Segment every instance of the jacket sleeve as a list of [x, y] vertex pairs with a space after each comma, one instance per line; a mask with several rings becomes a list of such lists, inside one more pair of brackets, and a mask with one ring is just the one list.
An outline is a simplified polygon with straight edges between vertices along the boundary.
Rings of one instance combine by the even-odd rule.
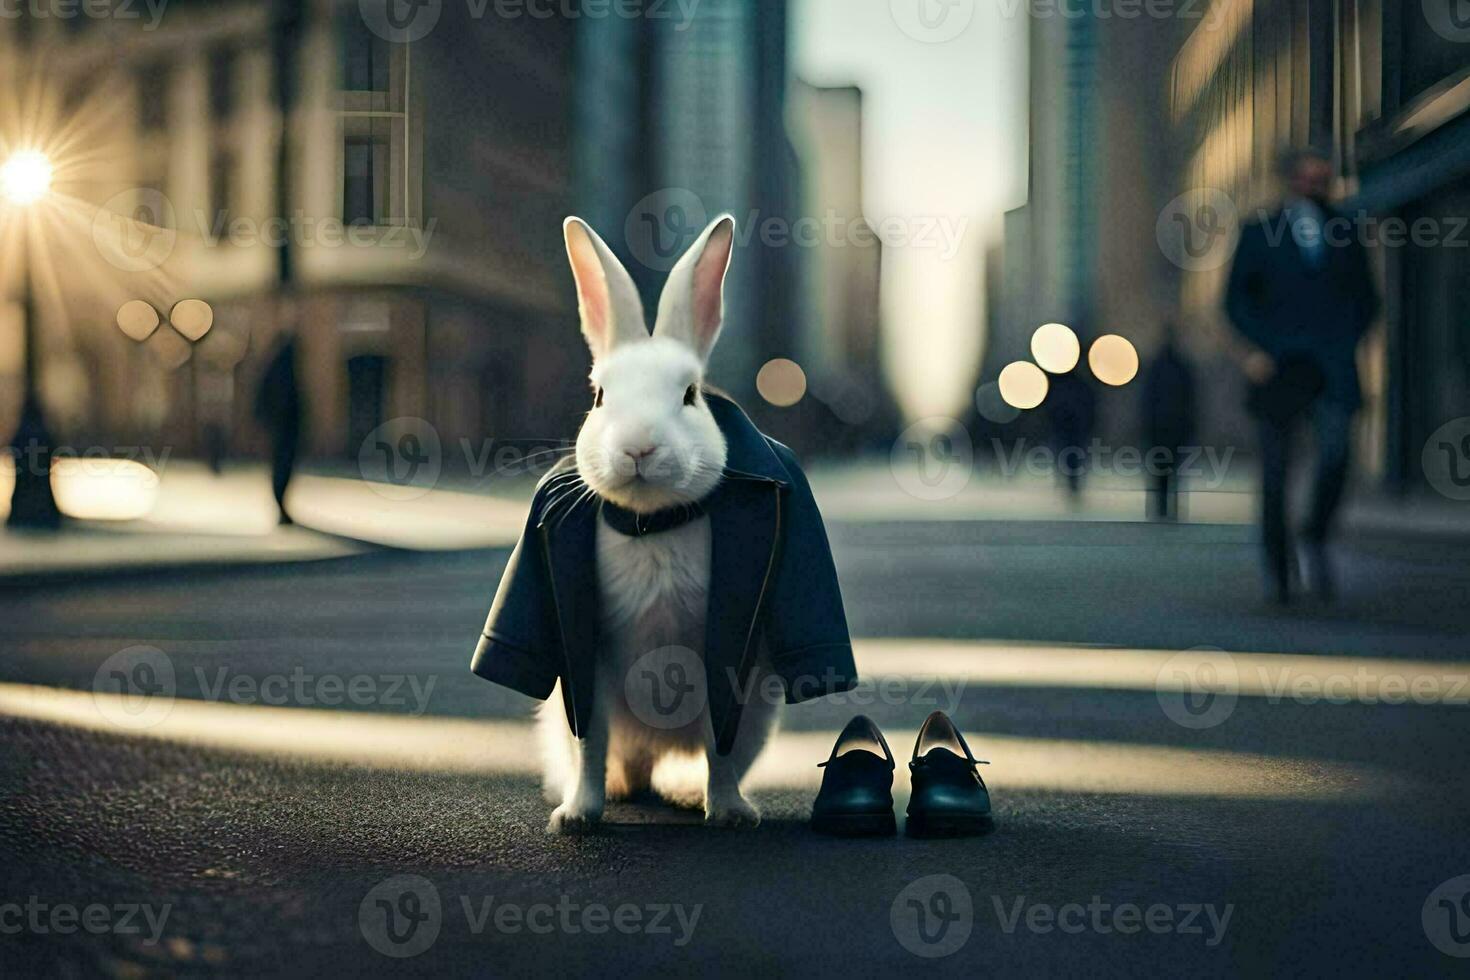
[[795, 703], [854, 688], [858, 680], [840, 588], [823, 521], [808, 484], [791, 451], [778, 443], [772, 445], [792, 480], [783, 502], [782, 537], [772, 584], [773, 594], [763, 626], [774, 669], [785, 681], [788, 702]]
[[537, 509], [534, 505], [525, 529], [506, 566], [471, 662], [471, 671], [482, 678], [542, 700], [550, 695], [560, 674], [561, 650], [540, 532], [535, 523]]
[[1225, 292], [1225, 310], [1228, 318], [1239, 334], [1256, 346], [1273, 354], [1273, 337], [1260, 311], [1260, 296], [1263, 255], [1265, 240], [1261, 228], [1251, 223], [1243, 228], [1234, 255]]

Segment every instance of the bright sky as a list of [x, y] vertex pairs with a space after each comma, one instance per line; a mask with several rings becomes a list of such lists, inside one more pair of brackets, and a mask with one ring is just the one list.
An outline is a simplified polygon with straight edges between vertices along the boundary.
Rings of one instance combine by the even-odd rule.
[[1024, 203], [1026, 155], [1026, 21], [1022, 4], [967, 0], [798, 0], [793, 6], [793, 55], [796, 74], [814, 84], [858, 84], [864, 91], [865, 206], [870, 223], [896, 217], [920, 235], [926, 222], [937, 221], [963, 231], [957, 250], [912, 246], [885, 250], [882, 313], [888, 374], [901, 406], [910, 417], [960, 414], [971, 397], [984, 337], [984, 249], [999, 233], [1001, 213]]

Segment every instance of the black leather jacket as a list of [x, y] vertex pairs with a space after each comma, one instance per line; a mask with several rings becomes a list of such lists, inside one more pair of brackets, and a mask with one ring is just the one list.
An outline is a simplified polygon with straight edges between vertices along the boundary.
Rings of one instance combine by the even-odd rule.
[[[786, 700], [792, 703], [851, 689], [858, 683], [841, 594], [822, 519], [805, 478], [789, 448], [763, 435], [734, 402], [714, 394], [706, 396], [729, 449], [722, 482], [703, 503], [712, 523], [711, 575], [704, 656], [709, 708], [719, 754], [731, 751], [744, 700], [761, 692], [743, 693], [758, 650], [763, 651], [786, 686]], [[548, 485], [562, 471], [559, 466], [538, 485], [524, 532], [508, 563], [471, 662], [474, 674], [544, 701], [560, 678], [569, 724], [575, 734], [585, 733], [593, 708], [594, 669], [600, 620], [595, 551], [597, 506], [571, 504], [577, 496], [552, 494]]]

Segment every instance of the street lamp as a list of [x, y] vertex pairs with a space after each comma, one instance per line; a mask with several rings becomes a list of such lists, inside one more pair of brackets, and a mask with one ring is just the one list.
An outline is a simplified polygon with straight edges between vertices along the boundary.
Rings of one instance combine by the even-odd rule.
[[[8, 524], [17, 527], [54, 528], [60, 524], [60, 516], [50, 484], [51, 439], [45, 424], [39, 394], [38, 371], [38, 333], [29, 252], [29, 226], [23, 222], [20, 247], [23, 298], [22, 311], [24, 330], [24, 399], [19, 423], [11, 442], [15, 479]], [[42, 200], [50, 189], [53, 172], [49, 159], [38, 150], [20, 150], [11, 155], [0, 168], [0, 194], [11, 207], [24, 208]]]

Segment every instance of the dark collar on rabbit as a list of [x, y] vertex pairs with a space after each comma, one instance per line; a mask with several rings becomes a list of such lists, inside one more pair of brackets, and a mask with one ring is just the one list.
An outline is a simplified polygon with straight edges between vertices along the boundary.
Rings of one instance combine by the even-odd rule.
[[599, 503], [603, 519], [614, 530], [629, 537], [640, 537], [677, 528], [706, 513], [701, 503], [690, 503], [664, 509], [650, 513], [640, 513], [623, 508], [605, 499]]

